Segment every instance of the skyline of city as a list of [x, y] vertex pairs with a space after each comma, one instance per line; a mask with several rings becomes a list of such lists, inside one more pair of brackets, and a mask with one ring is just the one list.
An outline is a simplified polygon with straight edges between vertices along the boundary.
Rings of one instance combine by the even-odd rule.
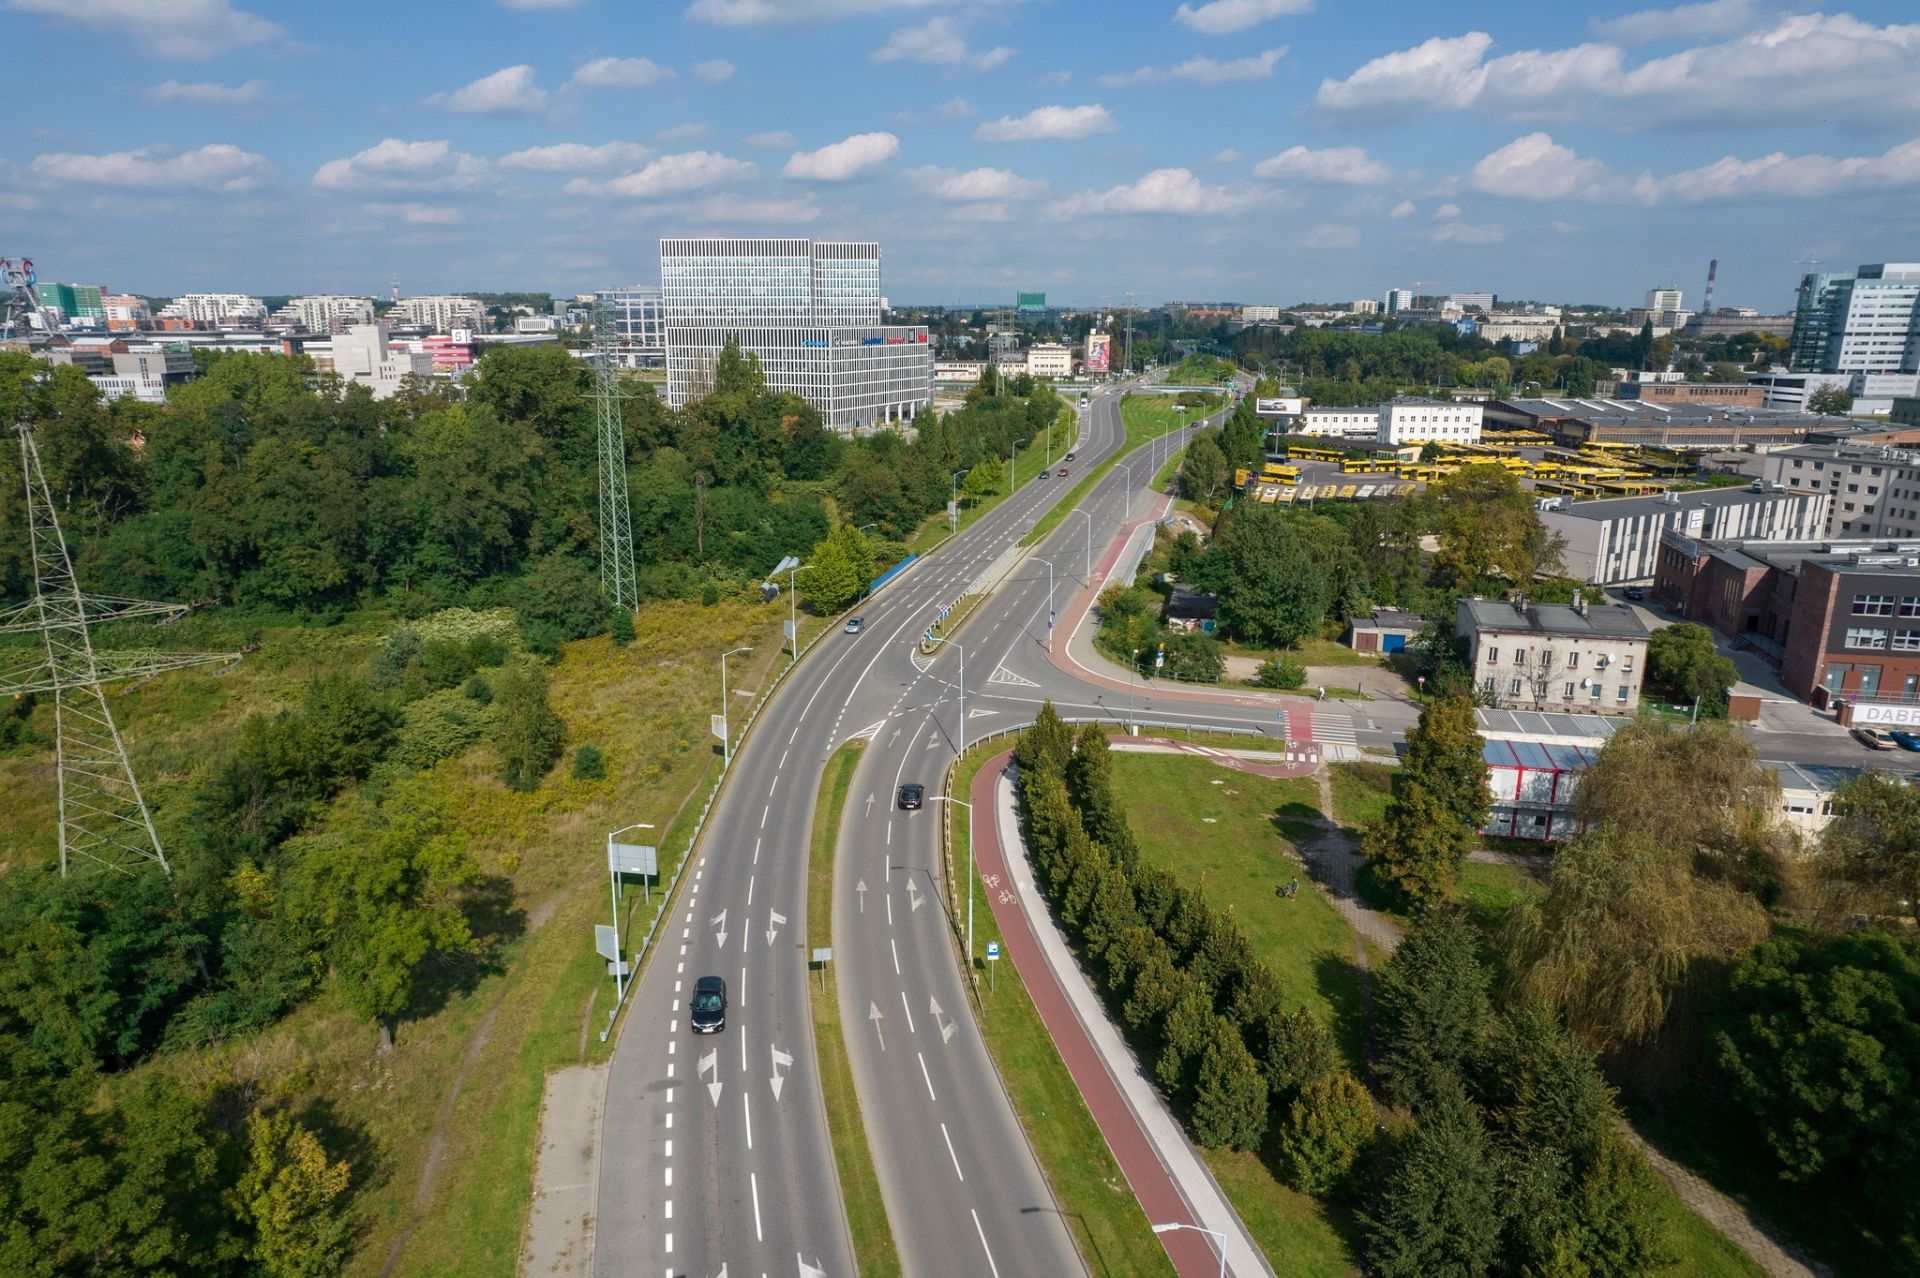
[[[1234, 0], [1159, 6], [1118, 23], [1018, 0], [965, 9], [936, 0], [697, 0], [665, 15], [627, 12], [594, 0], [502, 0], [448, 14], [346, 3], [329, 22], [217, 0], [134, 7], [110, 0], [4, 0], [0, 29], [25, 60], [19, 100], [42, 104], [0, 151], [0, 250], [37, 259], [44, 277], [162, 296], [200, 289], [371, 294], [526, 288], [573, 294], [646, 279], [661, 235], [770, 235], [885, 242], [893, 301], [980, 303], [1025, 287], [1082, 307], [1131, 288], [1142, 302], [1206, 296], [1270, 303], [1380, 296], [1390, 287], [1631, 305], [1647, 287], [1670, 284], [1698, 297], [1709, 258], [1720, 260], [1720, 302], [1785, 312], [1805, 270], [1911, 257], [1920, 144], [1897, 127], [1920, 100], [1920, 31], [1891, 0], [1823, 7], [1731, 0], [1580, 15], [1474, 2], [1439, 11], [1389, 0], [1361, 19], [1313, 0]], [[822, 94], [823, 73], [838, 69], [862, 91]], [[379, 31], [356, 48], [335, 32]]]

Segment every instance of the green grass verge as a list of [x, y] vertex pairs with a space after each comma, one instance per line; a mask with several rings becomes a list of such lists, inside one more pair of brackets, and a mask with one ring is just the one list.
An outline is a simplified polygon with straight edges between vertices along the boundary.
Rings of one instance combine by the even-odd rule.
[[[902, 1272], [854, 1086], [839, 1010], [830, 977], [824, 993], [816, 973], [809, 983], [816, 1052], [842, 1197], [846, 1206], [858, 1271], [867, 1278], [885, 1278]], [[838, 749], [823, 772], [812, 829], [808, 879], [808, 933], [810, 947], [831, 946], [833, 866], [839, 823], [865, 743], [857, 740]]]
[[[1018, 1116], [1084, 1259], [1096, 1278], [1167, 1278], [1176, 1272], [1118, 1166], [1011, 962], [999, 962], [978, 987], [978, 1015], [982, 1032]], [[968, 793], [981, 764], [1008, 745], [1004, 741], [972, 749], [956, 770], [952, 793]], [[974, 911], [977, 953], [1002, 937], [976, 875]], [[944, 804], [953, 822], [951, 846], [965, 851], [969, 810]]]
[[1362, 834], [1383, 816], [1390, 797], [1391, 780], [1398, 769], [1393, 765], [1363, 762], [1343, 762], [1330, 765], [1330, 780], [1334, 806], [1334, 819], [1343, 827], [1356, 834]]
[[[1022, 546], [1036, 545], [1074, 509], [1103, 477], [1134, 449], [1160, 437], [1161, 419], [1151, 411], [1130, 407], [1143, 399], [1164, 399], [1171, 404], [1173, 397], [1128, 395], [1123, 399], [1121, 408], [1125, 434], [1124, 441], [1116, 452], [1089, 469], [1063, 500], [1055, 504], [1020, 542]], [[1171, 421], [1179, 416], [1163, 409], [1160, 415]]]
[[[1077, 434], [1077, 420], [1074, 409], [1069, 405], [1064, 407], [1052, 430], [1053, 439], [1050, 453], [1042, 437], [1036, 436], [1032, 444], [1022, 446], [1018, 453], [1015, 468], [1015, 488], [1037, 479], [1044, 469], [1057, 468], [1066, 452], [1073, 449]], [[1011, 495], [1004, 482], [994, 493], [980, 499], [969, 499], [963, 495], [958, 515], [958, 530], [953, 529], [944, 510], [927, 518], [906, 542], [911, 553], [924, 554], [975, 523]]]
[[1375, 655], [1357, 652], [1334, 640], [1324, 639], [1307, 639], [1290, 649], [1270, 649], [1238, 643], [1224, 643], [1224, 655], [1248, 657], [1263, 661], [1281, 656], [1292, 664], [1303, 666], [1378, 666], [1383, 664]]

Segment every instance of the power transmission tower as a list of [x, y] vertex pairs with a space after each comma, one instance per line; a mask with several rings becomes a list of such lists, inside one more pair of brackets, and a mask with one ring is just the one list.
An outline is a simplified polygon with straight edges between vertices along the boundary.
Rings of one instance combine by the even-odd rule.
[[77, 859], [128, 872], [152, 862], [171, 872], [103, 690], [104, 683], [192, 665], [238, 660], [239, 654], [195, 654], [154, 651], [96, 652], [88, 629], [94, 624], [148, 616], [167, 620], [189, 611], [186, 605], [87, 595], [80, 590], [25, 412], [16, 424], [22, 461], [34, 588], [32, 600], [0, 611], [0, 636], [39, 633], [43, 654], [22, 662], [19, 649], [0, 649], [0, 698], [49, 691], [54, 697], [61, 873]]
[[599, 457], [599, 527], [601, 558], [602, 590], [617, 608], [634, 609], [638, 603], [630, 523], [630, 504], [620, 388], [615, 351], [615, 304], [607, 291], [596, 293], [594, 315], [596, 362], [596, 404]]

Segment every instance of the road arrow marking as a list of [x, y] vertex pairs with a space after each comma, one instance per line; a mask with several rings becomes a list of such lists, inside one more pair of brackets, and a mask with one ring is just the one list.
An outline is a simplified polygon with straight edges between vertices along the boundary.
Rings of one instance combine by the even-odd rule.
[[710, 919], [710, 925], [717, 929], [717, 939], [719, 946], [724, 947], [727, 939], [726, 924], [727, 910], [723, 909], [719, 914]]
[[943, 1019], [944, 1015], [943, 1011], [936, 999], [929, 997], [929, 1010], [941, 1032], [943, 1043], [950, 1042], [957, 1028], [956, 1024], [949, 1018]]
[[939, 744], [939, 740], [937, 732], [930, 734], [926, 744], [925, 749], [930, 750], [937, 748]]
[[699, 1060], [697, 1067], [697, 1076], [704, 1077], [711, 1069], [715, 1080], [707, 1084], [713, 1104], [717, 1107], [722, 1085], [718, 1079], [717, 1060], [717, 1048], [710, 1051]]
[[865, 811], [864, 815], [869, 816], [871, 815], [872, 808], [878, 797], [870, 792], [865, 801]]
[[909, 879], [906, 884], [910, 902], [910, 910], [916, 912], [924, 903], [924, 897], [913, 880]]
[[969, 710], [968, 717], [970, 719], [988, 716], [998, 714], [998, 711], [976, 708]]
[[793, 1063], [793, 1055], [781, 1051], [776, 1047], [771, 1047], [772, 1069], [771, 1086], [777, 1102], [779, 1100], [784, 1079], [780, 1071], [784, 1069], [790, 1069]]
[[799, 1272], [799, 1278], [826, 1278], [826, 1271], [823, 1267], [807, 1264], [797, 1251], [796, 1256]]
[[866, 893], [868, 890], [863, 878], [857, 883], [856, 890], [859, 900], [859, 913], [864, 914], [864, 902]]
[[870, 1001], [870, 1008], [869, 1019], [875, 1030], [879, 1040], [881, 1050], [885, 1052], [884, 1037], [880, 1024], [883, 1015], [875, 1002]]
[[776, 912], [768, 911], [771, 925], [767, 930], [766, 935], [769, 946], [773, 945], [779, 927], [787, 921], [786, 917]]

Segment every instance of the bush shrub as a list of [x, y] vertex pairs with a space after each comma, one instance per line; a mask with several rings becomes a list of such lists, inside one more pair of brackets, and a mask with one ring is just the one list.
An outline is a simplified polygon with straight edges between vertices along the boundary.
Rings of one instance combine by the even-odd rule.
[[1282, 658], [1274, 658], [1260, 664], [1257, 671], [1257, 683], [1264, 688], [1286, 690], [1297, 690], [1304, 686], [1306, 679], [1305, 667], [1287, 661]]
[[1371, 1144], [1376, 1121], [1373, 1105], [1364, 1087], [1349, 1073], [1343, 1070], [1307, 1081], [1275, 1132], [1276, 1151], [1290, 1181], [1302, 1192], [1319, 1196], [1352, 1189], [1355, 1168]]
[[575, 752], [572, 770], [572, 777], [577, 780], [600, 780], [605, 778], [606, 772], [602, 754], [596, 747], [589, 745], [581, 745]]

